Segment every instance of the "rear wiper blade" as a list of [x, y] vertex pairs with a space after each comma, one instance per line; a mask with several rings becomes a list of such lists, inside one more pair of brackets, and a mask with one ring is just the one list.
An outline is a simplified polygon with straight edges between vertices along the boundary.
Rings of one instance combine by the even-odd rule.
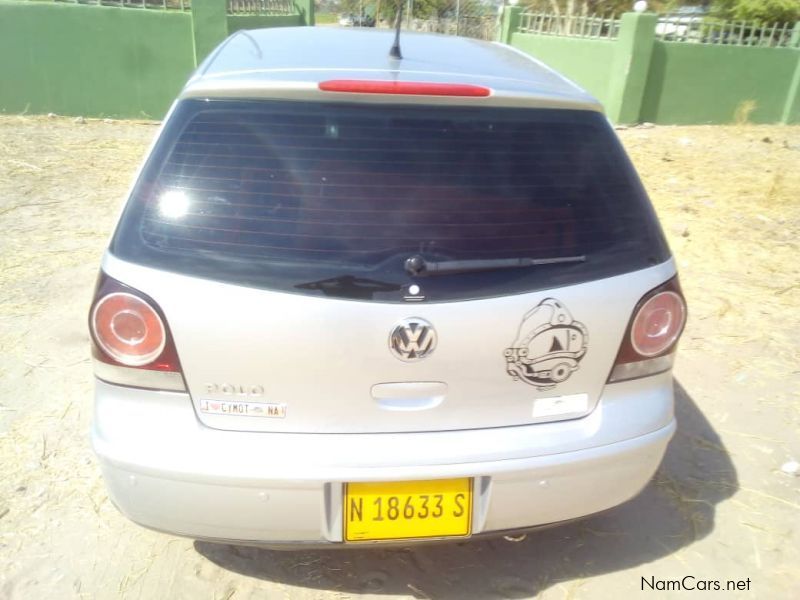
[[546, 258], [529, 258], [525, 257], [497, 259], [454, 260], [450, 261], [428, 261], [417, 255], [406, 259], [404, 264], [406, 272], [415, 276], [422, 276], [482, 271], [513, 268], [519, 268], [560, 264], [586, 262], [586, 255]]

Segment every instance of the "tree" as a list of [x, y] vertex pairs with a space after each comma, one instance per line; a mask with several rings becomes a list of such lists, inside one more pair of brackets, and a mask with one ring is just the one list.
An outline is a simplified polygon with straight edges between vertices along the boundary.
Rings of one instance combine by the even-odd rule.
[[[522, 0], [522, 4], [534, 11], [568, 16], [575, 15], [586, 15], [595, 13], [600, 15], [617, 14], [632, 11], [634, 0]], [[662, 11], [677, 0], [648, 0], [648, 9], [652, 11]], [[688, 2], [681, 2], [682, 5]]]
[[[400, 6], [402, 3], [405, 18], [408, 7], [408, 0], [338, 0], [338, 10], [344, 14], [358, 15], [362, 10], [365, 14], [387, 22], [393, 24]], [[438, 10], [445, 10], [445, 6], [455, 0], [414, 0], [412, 4], [414, 16], [418, 18], [428, 18], [432, 15], [436, 16]], [[436, 8], [440, 4], [442, 8]]]
[[713, 13], [720, 18], [757, 21], [765, 23], [774, 23], [795, 22], [800, 20], [800, 0], [715, 0], [712, 6]]

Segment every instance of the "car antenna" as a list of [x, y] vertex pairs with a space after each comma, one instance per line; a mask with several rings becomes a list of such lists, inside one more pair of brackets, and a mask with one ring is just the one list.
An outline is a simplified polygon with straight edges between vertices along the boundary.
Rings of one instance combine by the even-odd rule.
[[396, 19], [395, 37], [393, 45], [390, 50], [390, 57], [399, 60], [403, 58], [400, 47], [400, 33], [402, 20], [403, 8], [403, 0], [398, 1], [399, 8]]

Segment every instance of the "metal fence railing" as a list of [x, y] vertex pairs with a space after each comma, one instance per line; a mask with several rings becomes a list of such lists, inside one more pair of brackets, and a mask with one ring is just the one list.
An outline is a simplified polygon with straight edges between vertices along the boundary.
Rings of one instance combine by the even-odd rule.
[[519, 31], [525, 33], [590, 38], [613, 39], [618, 37], [620, 25], [620, 21], [614, 14], [604, 15], [593, 14], [589, 15], [560, 15], [552, 13], [526, 12], [521, 15]]
[[498, 25], [496, 17], [462, 15], [458, 17], [451, 17], [420, 19], [411, 19], [406, 21], [404, 28], [410, 31], [431, 32], [487, 40], [492, 40], [496, 38]]
[[[499, 8], [502, 4], [502, 0], [440, 0], [436, 2], [429, 2], [418, 0], [402, 0], [403, 12], [401, 26], [402, 30], [439, 33], [488, 40], [496, 40], [499, 23]], [[343, 27], [363, 27], [394, 28], [399, 3], [395, 0], [341, 0], [335, 4], [317, 0], [317, 14], [332, 10], [336, 11], [336, 25]]]
[[706, 17], [669, 15], [660, 15], [656, 30], [656, 37], [662, 41], [710, 44], [723, 44], [741, 46], [786, 47], [792, 46], [792, 31], [795, 23], [782, 23], [766, 24], [750, 21], [725, 21]]
[[258, 15], [271, 16], [294, 15], [298, 14], [298, 10], [294, 3], [290, 0], [227, 0], [227, 13], [230, 15]]
[[[232, 15], [260, 15], [273, 16], [298, 14], [298, 10], [292, 0], [227, 0], [227, 14]], [[191, 11], [191, 0], [50, 0], [56, 3], [62, 3], [99, 6], [113, 6], [129, 8]]]
[[151, 9], [187, 11], [191, 10], [191, 0], [51, 0], [55, 3], [62, 3], [95, 6], [109, 6], [138, 9]]

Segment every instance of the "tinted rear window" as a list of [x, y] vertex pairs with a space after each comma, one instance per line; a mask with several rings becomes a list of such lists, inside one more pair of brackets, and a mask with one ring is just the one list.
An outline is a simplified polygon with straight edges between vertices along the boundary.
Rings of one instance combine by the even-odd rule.
[[[428, 301], [476, 298], [544, 289], [608, 277], [666, 261], [669, 252], [644, 191], [609, 125], [600, 113], [564, 110], [387, 106], [254, 101], [184, 101], [180, 102], [140, 177], [112, 243], [112, 253], [123, 259], [170, 271], [267, 289], [384, 301], [402, 301], [410, 284], [417, 283]], [[413, 278], [404, 269], [405, 260], [416, 254], [430, 261], [524, 257], [539, 258], [586, 255], [582, 263]]]

